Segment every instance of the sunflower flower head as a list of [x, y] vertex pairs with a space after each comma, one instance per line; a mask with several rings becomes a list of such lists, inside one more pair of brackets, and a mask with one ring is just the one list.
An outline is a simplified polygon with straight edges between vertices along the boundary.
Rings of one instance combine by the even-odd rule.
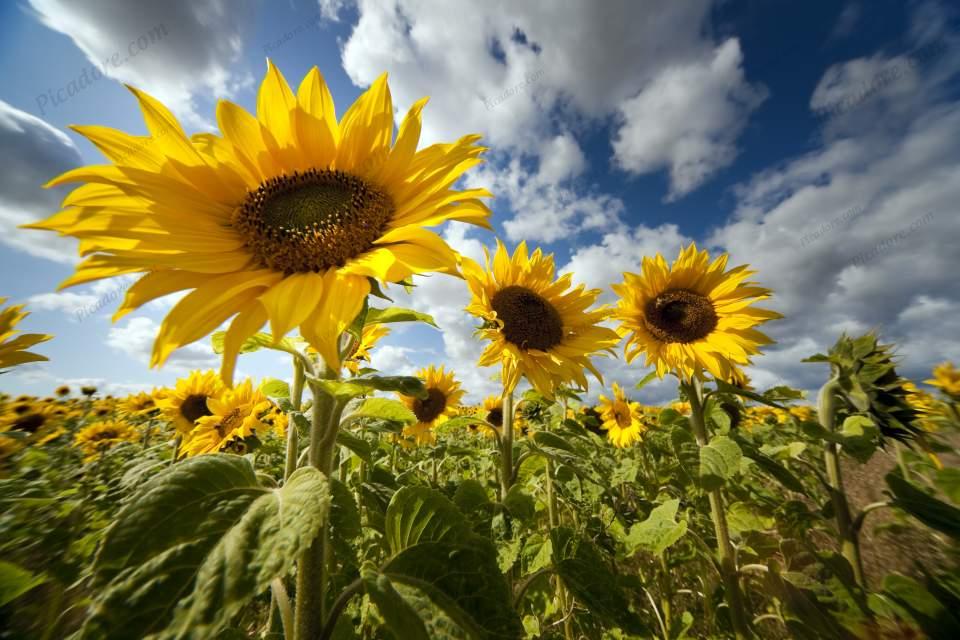
[[606, 309], [587, 310], [596, 302], [601, 290], [586, 290], [583, 285], [572, 288], [572, 275], [567, 274], [556, 279], [553, 255], [544, 255], [539, 248], [529, 255], [525, 242], [521, 242], [511, 256], [499, 240], [492, 262], [488, 254], [484, 266], [464, 257], [462, 268], [473, 298], [465, 310], [484, 321], [477, 334], [489, 342], [479, 359], [480, 366], [501, 365], [504, 389], [513, 391], [523, 376], [544, 396], [552, 398], [558, 385], [573, 383], [585, 389], [588, 385], [584, 369], [603, 379], [589, 358], [593, 353], [613, 348], [620, 339], [615, 332], [599, 324], [610, 315]]
[[261, 431], [266, 431], [270, 427], [260, 419], [270, 410], [272, 405], [266, 397], [253, 388], [252, 381], [248, 379], [233, 388], [224, 390], [221, 396], [207, 400], [207, 406], [210, 413], [197, 419], [196, 425], [186, 438], [182, 446], [185, 456], [192, 456], [220, 451], [231, 451], [237, 453], [245, 453], [247, 449], [247, 439], [251, 438]]
[[73, 169], [48, 184], [81, 183], [65, 200], [63, 211], [28, 227], [80, 238], [84, 260], [63, 287], [126, 274], [140, 274], [114, 316], [115, 320], [151, 300], [176, 292], [188, 292], [166, 315], [155, 341], [151, 364], [160, 367], [174, 350], [202, 338], [232, 317], [225, 335], [221, 376], [230, 387], [236, 358], [243, 342], [269, 322], [277, 340], [297, 327], [332, 370], [340, 371], [339, 338], [361, 309], [374, 280], [385, 284], [408, 281], [413, 275], [433, 272], [457, 273], [457, 254], [430, 228], [452, 219], [488, 227], [489, 209], [481, 200], [491, 195], [484, 189], [456, 190], [454, 185], [464, 172], [482, 161], [478, 135], [466, 135], [455, 142], [418, 149], [425, 98], [414, 103], [394, 134], [394, 108], [385, 73], [338, 119], [331, 94], [320, 72], [313, 67], [294, 93], [278, 69], [268, 61], [254, 116], [232, 102], [220, 100], [216, 115], [220, 133], [188, 136], [169, 109], [141, 90], [131, 89], [143, 111], [148, 137], [135, 136], [103, 127], [74, 127], [104, 153], [111, 164]]
[[481, 416], [487, 422], [499, 429], [503, 426], [503, 400], [502, 396], [489, 396], [484, 399], [482, 407]]
[[707, 251], [700, 251], [693, 244], [680, 251], [678, 258], [670, 266], [660, 254], [642, 259], [642, 274], [624, 273], [624, 282], [612, 288], [620, 297], [616, 313], [620, 333], [628, 338], [625, 347], [625, 355], [628, 362], [645, 353], [645, 366], [655, 366], [659, 378], [671, 372], [686, 380], [708, 373], [721, 380], [736, 380], [738, 366], [750, 364], [750, 357], [759, 353], [759, 347], [773, 342], [754, 327], [781, 316], [777, 312], [751, 306], [770, 296], [770, 291], [746, 280], [755, 273], [745, 265], [726, 270], [728, 255], [724, 253], [712, 261]]
[[73, 444], [85, 454], [85, 462], [95, 459], [107, 450], [123, 442], [136, 442], [141, 438], [138, 430], [127, 422], [108, 420], [93, 423], [77, 432]]
[[646, 428], [643, 422], [643, 413], [640, 403], [628, 401], [624, 390], [616, 383], [612, 384], [613, 398], [609, 399], [602, 394], [599, 398], [599, 411], [602, 422], [602, 428], [606, 431], [609, 441], [619, 448], [625, 448], [641, 440], [641, 435]]
[[403, 435], [419, 445], [435, 443], [434, 428], [456, 413], [461, 400], [465, 394], [455, 377], [453, 371], [446, 371], [443, 366], [437, 368], [432, 365], [417, 372], [417, 376], [424, 382], [427, 395], [424, 399], [400, 394], [399, 399], [414, 413], [417, 422], [404, 428]]
[[119, 408], [120, 412], [132, 416], [145, 416], [153, 413], [158, 410], [155, 398], [153, 393], [140, 392], [131, 395], [120, 401]]
[[955, 368], [953, 362], [947, 361], [935, 366], [932, 372], [933, 378], [926, 380], [925, 383], [936, 387], [948, 396], [954, 400], [960, 400], [960, 369]]
[[156, 403], [166, 418], [170, 420], [177, 432], [183, 435], [188, 435], [194, 428], [198, 419], [213, 414], [207, 405], [209, 401], [220, 397], [224, 390], [224, 384], [216, 372], [210, 371], [205, 372], [193, 371], [188, 377], [177, 381], [175, 387], [167, 392], [163, 398], [157, 398]]
[[[28, 316], [28, 312], [23, 311], [23, 305], [15, 305], [0, 309], [0, 371], [11, 368], [17, 365], [34, 362], [47, 361], [47, 357], [27, 351], [27, 349], [37, 344], [52, 339], [51, 335], [21, 333], [15, 328], [21, 321]], [[0, 298], [0, 307], [6, 302], [7, 298]]]

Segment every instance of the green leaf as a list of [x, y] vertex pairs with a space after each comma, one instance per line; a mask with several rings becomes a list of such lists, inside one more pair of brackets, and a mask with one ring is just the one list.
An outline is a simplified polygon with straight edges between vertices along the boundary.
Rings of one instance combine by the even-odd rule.
[[144, 637], [169, 627], [173, 615], [181, 630], [188, 628], [195, 637], [208, 637], [273, 578], [288, 572], [297, 554], [316, 536], [329, 504], [326, 479], [313, 468], [299, 470], [281, 490], [261, 487], [248, 459], [226, 453], [192, 457], [167, 469], [144, 484], [117, 515], [114, 523], [106, 532], [94, 566], [94, 580], [98, 594], [83, 629], [83, 637]]
[[728, 523], [732, 531], [736, 533], [742, 533], [752, 531], [763, 531], [772, 528], [775, 523], [775, 519], [771, 517], [759, 515], [750, 506], [743, 502], [738, 501], [730, 504], [727, 509], [727, 515]]
[[931, 638], [960, 638], [960, 620], [955, 611], [941, 601], [926, 587], [912, 578], [896, 574], [888, 574], [883, 581], [883, 592], [903, 608], [926, 633]]
[[[240, 348], [240, 353], [248, 353], [257, 351], [264, 348], [293, 353], [298, 353], [295, 339], [285, 337], [275, 343], [272, 335], [264, 332], [258, 332], [243, 342]], [[226, 331], [218, 331], [211, 335], [212, 347], [215, 353], [219, 354], [223, 353]]]
[[657, 372], [654, 370], [649, 373], [635, 385], [635, 389], [639, 390], [643, 388], [652, 381], [657, 378]]
[[399, 400], [384, 398], [367, 398], [348, 416], [349, 419], [360, 418], [371, 418], [406, 424], [415, 422], [416, 418], [413, 412]]
[[818, 602], [813, 592], [793, 585], [772, 569], [765, 574], [764, 581], [767, 593], [783, 602], [789, 614], [785, 621], [792, 636], [804, 640], [819, 640], [823, 638], [835, 640], [856, 640], [855, 636], [844, 628], [825, 607]]
[[268, 378], [263, 381], [258, 390], [265, 395], [276, 398], [289, 398], [290, 394], [290, 390], [289, 385], [285, 381], [273, 378]]
[[402, 595], [398, 593], [388, 576], [379, 573], [376, 569], [365, 566], [361, 573], [365, 592], [372, 602], [376, 605], [388, 628], [393, 630], [397, 638], [408, 638], [412, 640], [431, 640], [423, 620], [414, 607], [406, 601]]
[[453, 501], [459, 510], [463, 513], [468, 515], [477, 510], [491, 504], [489, 497], [481, 483], [473, 479], [467, 479], [460, 483], [454, 495]]
[[178, 607], [172, 629], [178, 637], [209, 638], [219, 628], [228, 622], [251, 598], [267, 589], [272, 580], [290, 573], [299, 555], [306, 551], [317, 536], [326, 518], [330, 502], [328, 482], [320, 471], [312, 467], [304, 467], [297, 470], [280, 489], [271, 491], [254, 502], [235, 526], [230, 529], [204, 561], [198, 572], [193, 594]]
[[534, 519], [536, 510], [534, 499], [528, 494], [523, 491], [521, 485], [513, 485], [508, 492], [503, 501], [504, 506], [512, 516], [523, 522], [529, 523]]
[[879, 442], [880, 430], [870, 417], [859, 415], [852, 415], [845, 418], [839, 433], [842, 439], [842, 444], [844, 452], [852, 456], [862, 463], [866, 462], [874, 453]]
[[395, 493], [387, 509], [385, 527], [386, 538], [392, 554], [396, 554], [409, 547], [422, 542], [460, 542], [470, 537], [472, 533], [462, 514], [452, 502], [441, 493], [426, 487], [404, 487]]
[[733, 476], [739, 469], [742, 452], [737, 443], [727, 436], [716, 436], [705, 446], [700, 448], [700, 466], [699, 473], [702, 486], [706, 489], [716, 488], [723, 485], [725, 481]]
[[783, 404], [769, 398], [764, 395], [753, 392], [736, 386], [720, 380], [715, 380], [718, 392], [736, 395], [766, 405], [785, 410], [786, 408]]
[[46, 582], [47, 578], [43, 574], [37, 575], [15, 564], [0, 560], [0, 607], [4, 606], [28, 592], [37, 586]]
[[625, 540], [630, 556], [640, 548], [645, 549], [657, 555], [661, 555], [666, 549], [678, 541], [687, 531], [687, 520], [676, 521], [676, 516], [679, 505], [679, 499], [671, 499], [654, 508], [646, 520], [633, 524]]
[[896, 473], [891, 472], [886, 477], [886, 481], [894, 496], [894, 505], [902, 509], [928, 526], [956, 539], [960, 538], [960, 509], [929, 495], [919, 488], [915, 486]]
[[341, 537], [345, 540], [351, 540], [359, 537], [362, 533], [361, 517], [353, 494], [346, 484], [335, 478], [329, 479], [331, 498], [329, 516], [330, 527], [335, 536]]
[[337, 444], [348, 449], [369, 464], [372, 464], [372, 448], [370, 444], [361, 438], [348, 431], [340, 430], [336, 436], [336, 440]]
[[365, 325], [404, 322], [423, 322], [437, 328], [439, 328], [434, 319], [431, 315], [408, 309], [396, 307], [383, 308], [383, 309], [371, 307], [367, 313]]
[[426, 390], [421, 379], [410, 376], [385, 376], [369, 375], [351, 378], [347, 380], [336, 380], [312, 379], [311, 381], [331, 396], [338, 399], [346, 400], [378, 390], [398, 392], [407, 396], [422, 398], [426, 398]]
[[595, 616], [619, 626], [628, 633], [647, 636], [650, 632], [630, 609], [628, 601], [619, 585], [621, 579], [610, 567], [607, 561], [593, 543], [586, 538], [578, 538], [570, 528], [558, 527], [550, 531], [554, 566], [567, 588]]
[[960, 503], [960, 468], [952, 467], [947, 467], [937, 471], [934, 480], [935, 486], [942, 491], [953, 503]]

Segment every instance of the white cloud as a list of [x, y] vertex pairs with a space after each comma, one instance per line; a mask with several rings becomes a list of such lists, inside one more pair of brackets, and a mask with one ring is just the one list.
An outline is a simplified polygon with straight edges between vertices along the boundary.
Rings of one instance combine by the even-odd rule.
[[65, 263], [76, 262], [75, 242], [61, 238], [54, 233], [16, 229], [20, 225], [33, 222], [57, 212], [64, 190], [44, 190], [41, 186], [57, 175], [80, 164], [80, 154], [70, 139], [62, 132], [41, 119], [15, 108], [0, 99], [0, 164], [5, 168], [0, 174], [0, 241], [16, 249], [38, 257]]
[[[231, 1], [217, 0], [199, 3], [188, 0], [169, 0], [164, 2], [132, 3], [121, 0], [30, 0], [32, 7], [45, 25], [70, 37], [91, 63], [111, 78], [140, 87], [169, 105], [173, 111], [192, 125], [209, 127], [208, 117], [197, 114], [194, 97], [201, 93], [211, 93], [218, 97], [228, 97], [253, 79], [247, 76], [233, 77], [229, 67], [241, 56], [246, 28], [253, 16], [251, 3], [244, 0]], [[68, 90], [70, 82], [81, 83], [77, 78], [65, 78], [63, 85]], [[46, 107], [56, 108], [54, 101], [49, 99]], [[60, 87], [53, 87], [54, 96]]]
[[711, 59], [701, 60], [680, 66], [668, 66], [636, 96], [625, 101], [619, 109], [624, 122], [613, 140], [615, 158], [620, 167], [632, 173], [644, 174], [668, 167], [670, 174], [670, 201], [691, 192], [718, 170], [730, 165], [736, 156], [736, 142], [750, 114], [766, 98], [766, 91], [746, 83], [742, 66], [743, 58], [738, 39], [729, 39], [716, 49]]
[[[108, 346], [121, 352], [133, 359], [146, 365], [149, 363], [154, 341], [159, 329], [159, 324], [153, 319], [143, 316], [130, 318], [125, 325], [114, 326], [110, 328], [106, 342]], [[175, 351], [164, 366], [164, 369], [176, 371], [187, 371], [195, 369], [218, 368], [220, 360], [206, 340], [190, 344]]]

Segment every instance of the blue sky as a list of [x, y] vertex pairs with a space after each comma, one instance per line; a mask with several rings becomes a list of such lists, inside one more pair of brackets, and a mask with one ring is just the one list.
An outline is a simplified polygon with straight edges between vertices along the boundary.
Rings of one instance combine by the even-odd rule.
[[[150, 2], [29, 0], [0, 7], [0, 53], [6, 76], [0, 92], [0, 151], [5, 169], [0, 180], [0, 293], [34, 311], [23, 327], [57, 336], [39, 349], [52, 360], [4, 375], [3, 390], [46, 394], [59, 382], [93, 381], [116, 393], [170, 383], [187, 370], [217, 364], [207, 343], [186, 347], [160, 372], [146, 367], [152, 336], [172, 301], [160, 301], [112, 326], [109, 319], [125, 284], [111, 281], [54, 294], [77, 258], [73, 243], [15, 227], [53, 213], [63, 195], [38, 186], [66, 168], [103, 161], [96, 149], [66, 127], [94, 123], [141, 134], [144, 124], [124, 82], [141, 88], [168, 103], [189, 131], [211, 130], [216, 100], [227, 98], [251, 109], [268, 55], [293, 85], [313, 66], [321, 68], [341, 113], [377, 75], [387, 70], [399, 118], [416, 98], [429, 94], [422, 145], [478, 131], [490, 147], [488, 162], [465, 181], [494, 191], [495, 233], [511, 246], [524, 239], [555, 253], [558, 267], [613, 299], [608, 286], [658, 251], [671, 258], [690, 240], [757, 267], [759, 280], [776, 291], [770, 305], [787, 317], [767, 327], [778, 343], [749, 370], [758, 386], [785, 383], [812, 390], [823, 378], [824, 370], [799, 360], [830, 345], [842, 331], [876, 330], [899, 345], [903, 372], [919, 380], [941, 359], [960, 360], [960, 287], [955, 276], [960, 236], [955, 204], [960, 200], [960, 37], [957, 11], [948, 2], [783, 2], [686, 0], [682, 2], [452, 2], [428, 1]], [[452, 364], [475, 399], [494, 389], [490, 373], [473, 366], [481, 346], [470, 338], [474, 323], [462, 313], [467, 289], [456, 278], [423, 278], [413, 296], [396, 295], [396, 301], [434, 314], [443, 330], [398, 326], [373, 360], [383, 370], [405, 374], [428, 363]], [[455, 248], [476, 258], [495, 235], [455, 223], [442, 231]], [[241, 374], [288, 377], [285, 359], [274, 353], [257, 353], [240, 360]], [[609, 358], [600, 364], [609, 382], [630, 383], [644, 372]], [[667, 384], [649, 386], [642, 397], [655, 401], [673, 394]]]

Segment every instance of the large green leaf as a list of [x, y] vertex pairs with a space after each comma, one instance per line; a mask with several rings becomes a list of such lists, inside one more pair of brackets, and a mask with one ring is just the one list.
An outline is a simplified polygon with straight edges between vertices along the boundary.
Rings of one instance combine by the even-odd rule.
[[473, 535], [462, 514], [452, 502], [441, 493], [426, 487], [404, 487], [395, 493], [387, 509], [386, 518], [386, 537], [391, 553], [396, 554], [409, 547], [422, 542], [461, 542]]
[[702, 486], [707, 489], [717, 488], [739, 471], [742, 453], [738, 445], [730, 438], [726, 436], [716, 436], [708, 444], [700, 449], [700, 469], [699, 473]]
[[320, 529], [329, 503], [328, 484], [320, 472], [312, 468], [298, 470], [281, 489], [268, 489], [258, 485], [251, 463], [243, 457], [217, 454], [192, 458], [171, 467], [145, 484], [129, 501], [107, 532], [95, 565], [95, 583], [101, 586], [83, 630], [84, 637], [142, 637], [163, 631], [163, 637], [209, 637], [274, 578], [288, 573], [297, 555], [304, 550]]
[[271, 491], [257, 499], [204, 560], [199, 570], [192, 596], [179, 605], [171, 631], [172, 637], [207, 638], [234, 616], [246, 602], [266, 589], [274, 578], [287, 575], [292, 569], [298, 556], [306, 550], [317, 536], [325, 520], [330, 503], [328, 482], [320, 471], [312, 467], [304, 467], [296, 471], [281, 488]]
[[368, 309], [365, 321], [366, 325], [405, 322], [423, 322], [437, 328], [439, 328], [431, 315], [413, 310], [398, 307], [378, 308], [372, 307]]
[[630, 609], [629, 603], [620, 586], [620, 578], [610, 567], [606, 559], [591, 541], [576, 536], [571, 529], [559, 527], [550, 531], [554, 567], [569, 590], [595, 616], [618, 626], [629, 633], [648, 636], [649, 630]]
[[426, 390], [422, 380], [416, 377], [408, 376], [387, 376], [365, 375], [343, 380], [312, 379], [311, 381], [331, 396], [340, 400], [346, 400], [375, 391], [390, 391], [413, 397], [426, 397]]
[[641, 522], [633, 524], [625, 541], [628, 546], [628, 550], [631, 555], [641, 548], [645, 549], [657, 555], [661, 554], [670, 546], [676, 542], [687, 532], [687, 520], [676, 521], [676, 516], [679, 505], [679, 499], [672, 499], [654, 508], [647, 519]]
[[912, 484], [893, 471], [886, 476], [886, 481], [894, 496], [894, 505], [904, 510], [928, 526], [944, 533], [956, 539], [960, 537], [960, 509], [930, 495]]
[[386, 398], [369, 398], [364, 401], [345, 418], [350, 420], [364, 418], [378, 419], [393, 422], [407, 424], [417, 421], [414, 413], [401, 402], [397, 400]]
[[[960, 620], [956, 608], [956, 596], [931, 577], [928, 581], [928, 586], [934, 586], [933, 590], [911, 578], [896, 574], [889, 574], [883, 579], [883, 593], [905, 610], [912, 619], [933, 639], [952, 639], [960, 637]], [[941, 600], [936, 594], [947, 596]]]
[[42, 575], [35, 575], [29, 571], [15, 564], [0, 560], [0, 607], [6, 605], [37, 586], [46, 582], [47, 578]]

